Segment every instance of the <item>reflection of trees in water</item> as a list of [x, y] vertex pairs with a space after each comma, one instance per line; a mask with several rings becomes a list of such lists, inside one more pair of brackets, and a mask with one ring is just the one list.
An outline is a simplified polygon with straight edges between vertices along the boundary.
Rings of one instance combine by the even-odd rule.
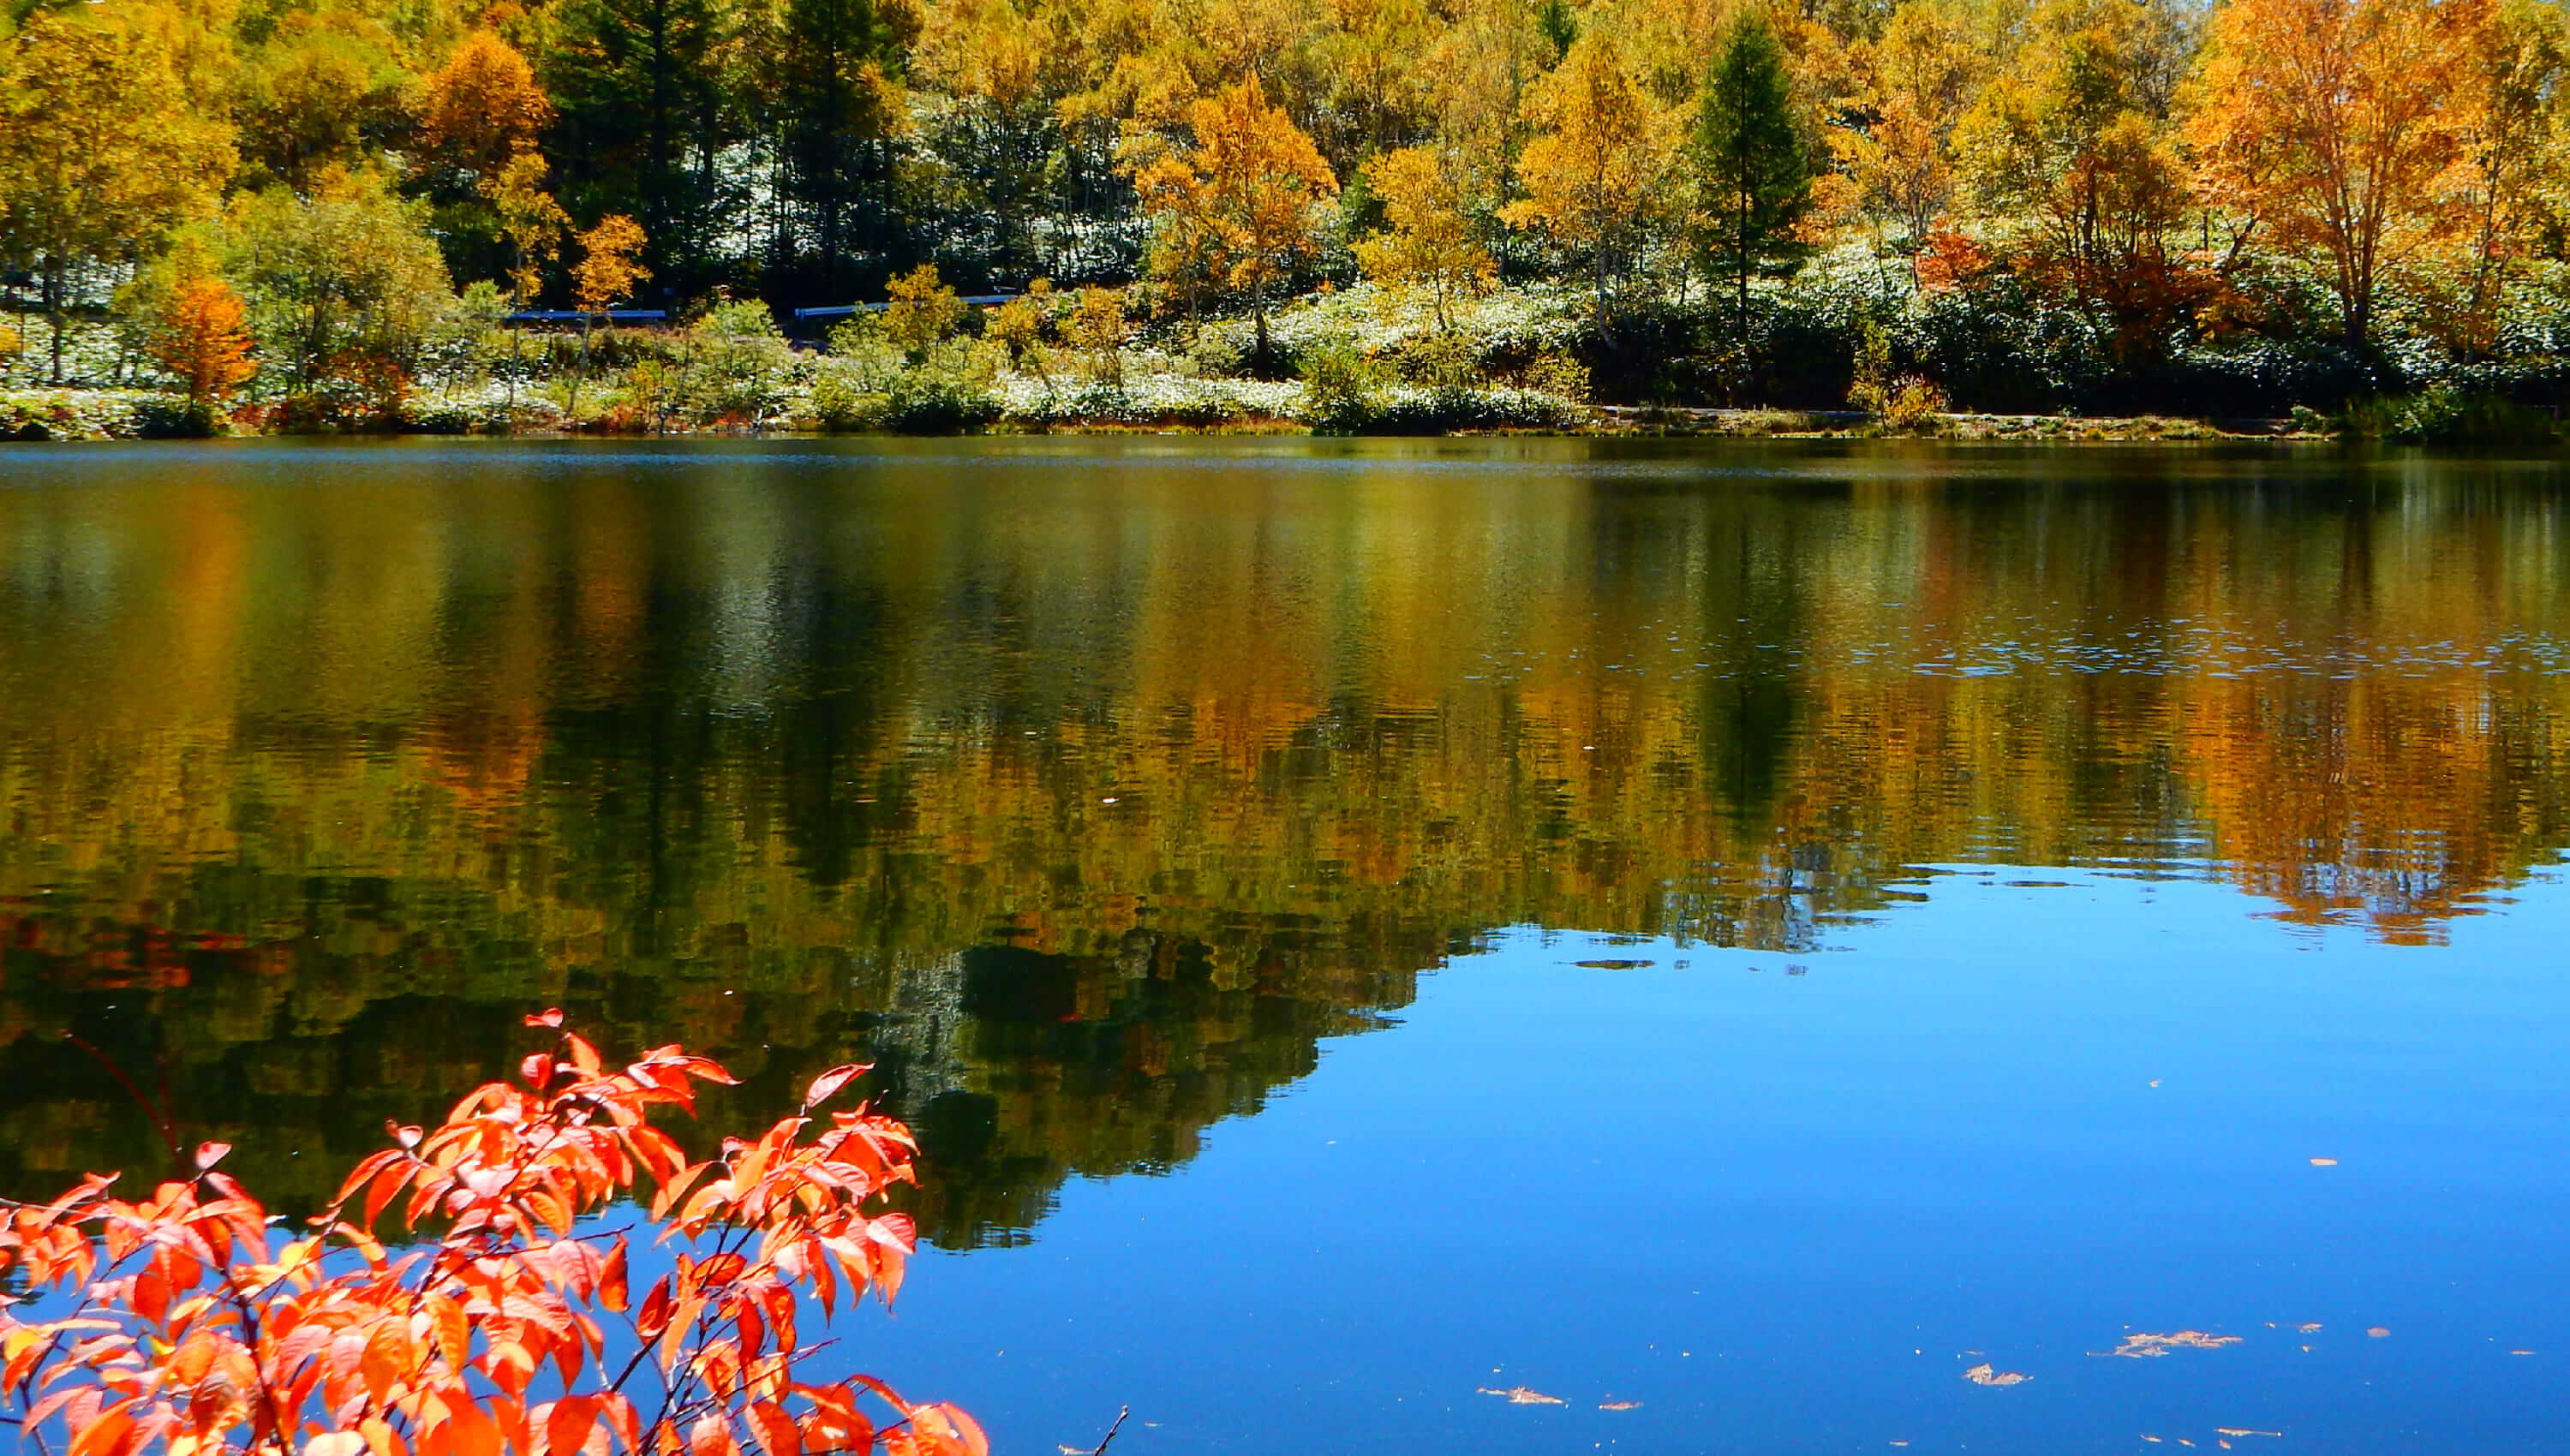
[[872, 1093], [918, 1122], [935, 1174], [916, 1202], [932, 1238], [960, 1246], [1031, 1229], [1065, 1176], [1162, 1170], [1191, 1158], [1203, 1127], [1256, 1109], [1269, 1089], [1311, 1071], [1321, 1038], [1367, 1029], [1412, 997], [1416, 970], [1450, 950], [1432, 934], [1229, 923], [1217, 940], [1132, 928], [1106, 953], [1065, 957], [1001, 945], [873, 964], [826, 952], [805, 957], [800, 976], [766, 966], [710, 976], [702, 964], [631, 962], [613, 973], [458, 975], [458, 960], [424, 945], [380, 955], [309, 949], [338, 936], [322, 921], [308, 940], [239, 949], [186, 950], [187, 936], [140, 933], [147, 955], [103, 975], [97, 940], [83, 954], [53, 954], [50, 924], [30, 919], [11, 924], [9, 1038], [1, 1045], [0, 1180], [12, 1193], [51, 1191], [83, 1169], [111, 1165], [142, 1179], [162, 1173], [152, 1120], [114, 1075], [63, 1035], [74, 1032], [184, 1118], [188, 1137], [237, 1137], [243, 1166], [287, 1205], [325, 1202], [339, 1173], [382, 1140], [385, 1121], [422, 1121], [475, 1083], [506, 1075], [526, 1048], [518, 1016], [550, 1000], [571, 1007], [620, 1051], [675, 1040], [714, 1052], [744, 1083], [706, 1095], [694, 1140], [787, 1111], [813, 1073], [855, 1054], [878, 1062]]
[[817, 1067], [870, 1049], [888, 1094], [930, 1137], [930, 1224], [958, 1244], [1027, 1230], [1063, 1178], [1183, 1162], [1203, 1129], [1311, 1068], [1318, 1042], [1408, 1003], [1416, 971], [1520, 922], [1790, 949], [1900, 898], [1922, 862], [2214, 864], [2291, 914], [2420, 938], [2570, 841], [2556, 502], [2458, 477], [2366, 493], [2284, 481], [2253, 488], [1802, 485], [1714, 490], [1533, 475], [1269, 482], [1254, 499], [1211, 494], [1188, 473], [1019, 474], [922, 500], [898, 470], [834, 496], [796, 480], [762, 493], [753, 467], [642, 487], [613, 475], [277, 495], [220, 477], [0, 498], [0, 1177], [21, 1190], [90, 1163], [149, 1158], [142, 1120], [58, 1034], [74, 1027], [222, 1125], [275, 1186], [317, 1196], [324, 1170], [510, 1061], [519, 1010], [560, 1000], [630, 1043], [701, 1044], [751, 1078], [728, 1105], [767, 1116]]

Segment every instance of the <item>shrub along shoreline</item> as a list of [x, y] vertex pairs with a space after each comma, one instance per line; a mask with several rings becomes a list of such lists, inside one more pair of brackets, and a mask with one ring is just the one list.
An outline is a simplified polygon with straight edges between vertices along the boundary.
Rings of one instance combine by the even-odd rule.
[[[2171, 443], [2221, 441], [2308, 441], [2353, 438], [2388, 439], [2398, 443], [2475, 443], [2479, 437], [2380, 429], [2379, 424], [2306, 412], [2299, 417], [2212, 420], [2165, 416], [2010, 415], [1946, 411], [1897, 423], [1864, 412], [1624, 406], [1571, 407], [1541, 422], [1438, 423], [1425, 408], [1420, 416], [1333, 430], [1292, 414], [1211, 418], [1175, 410], [1152, 419], [1125, 412], [1000, 418], [951, 428], [831, 427], [814, 418], [667, 427], [566, 426], [537, 419], [455, 428], [450, 418], [408, 419], [361, 428], [285, 428], [249, 420], [209, 420], [156, 391], [0, 391], [0, 443], [83, 442], [331, 435], [349, 438], [821, 438], [867, 434], [1313, 436], [1806, 439], [1811, 440], [1911, 439], [2000, 443]], [[2547, 435], [2514, 437], [2501, 443], [2542, 444]]]
[[[1805, 280], [1754, 295], [1751, 319], [1715, 302], [1631, 309], [1605, 333], [1576, 289], [1512, 286], [1431, 310], [1409, 291], [1367, 285], [1316, 291], [1254, 318], [1129, 318], [1117, 289], [1033, 290], [997, 306], [971, 307], [924, 267], [896, 282], [889, 306], [856, 314], [821, 339], [788, 339], [764, 304], [720, 298], [669, 325], [530, 328], [511, 325], [489, 297], [441, 322], [416, 370], [365, 392], [258, 383], [225, 406], [198, 400], [109, 318], [72, 331], [72, 389], [33, 388], [26, 355], [0, 371], [0, 440], [142, 439], [233, 434], [640, 436], [710, 434], [1167, 432], [1371, 435], [1534, 434], [2153, 441], [2339, 436], [2420, 444], [2540, 445], [2558, 438], [2557, 415], [2525, 381], [2418, 369], [2371, 375], [2312, 359], [2212, 352], [2179, 360], [2195, 384], [2150, 390], [2081, 382], [2075, 352], [2004, 348], [2012, 323], [1942, 317], [1938, 300], [1879, 311]], [[2221, 400], [2222, 416], [2166, 406]]]

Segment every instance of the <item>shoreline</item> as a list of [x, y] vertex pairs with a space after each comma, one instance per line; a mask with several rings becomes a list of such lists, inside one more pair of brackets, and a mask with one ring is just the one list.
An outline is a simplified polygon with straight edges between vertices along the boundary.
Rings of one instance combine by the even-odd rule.
[[1457, 438], [1886, 440], [2008, 443], [2330, 442], [2351, 438], [2292, 419], [2211, 419], [2171, 416], [2009, 415], [1953, 411], [1901, 422], [1849, 411], [1609, 405], [1581, 407], [1584, 418], [1568, 424], [1420, 430], [1325, 430], [1294, 419], [1249, 417], [1213, 423], [1087, 419], [1033, 421], [1003, 419], [983, 428], [953, 432], [833, 431], [806, 421], [657, 430], [532, 428], [455, 430], [414, 426], [376, 429], [224, 429], [208, 434], [169, 429], [163, 422], [178, 412], [169, 397], [69, 390], [0, 394], [0, 444], [230, 438], [432, 438], [557, 439], [805, 438], [1012, 436], [1228, 436], [1407, 439]]

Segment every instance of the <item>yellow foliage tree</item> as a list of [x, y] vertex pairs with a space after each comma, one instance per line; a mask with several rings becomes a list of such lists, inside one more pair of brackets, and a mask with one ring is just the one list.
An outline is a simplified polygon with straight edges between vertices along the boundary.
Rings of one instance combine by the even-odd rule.
[[1510, 225], [1540, 230], [1569, 252], [1586, 257], [1592, 278], [1598, 329], [1606, 331], [1612, 287], [1635, 258], [1663, 204], [1665, 175], [1677, 155], [1677, 122], [1628, 77], [1612, 41], [1591, 33], [1575, 43], [1560, 65], [1529, 90], [1525, 111], [1539, 133], [1524, 149], [1515, 169], [1526, 195], [1501, 210]]
[[490, 180], [515, 157], [532, 149], [553, 119], [554, 109], [525, 57], [492, 30], [478, 30], [465, 37], [446, 62], [423, 86], [419, 111], [423, 138], [432, 154], [481, 182]]
[[2175, 237], [2197, 203], [2190, 177], [2157, 110], [2152, 78], [2157, 51], [2147, 9], [2133, 0], [2061, 0], [2036, 15], [2037, 39], [2007, 75], [1989, 84], [1954, 131], [1954, 147], [1991, 228], [2009, 243], [2028, 272], [2095, 316], [2127, 359], [2164, 350], [2173, 326], [2204, 300], [2208, 279], [2185, 262]]
[[533, 150], [516, 153], [482, 186], [499, 217], [501, 236], [512, 252], [508, 278], [513, 304], [522, 309], [540, 292], [544, 267], [559, 255], [561, 238], [570, 225], [569, 216], [545, 187], [550, 165]]
[[886, 335], [915, 359], [954, 334], [965, 316], [966, 306], [952, 288], [944, 283], [934, 263], [922, 263], [906, 274], [894, 276], [887, 284]]
[[1317, 206], [1340, 190], [1335, 176], [1313, 142], [1281, 109], [1270, 106], [1255, 75], [1213, 97], [1196, 100], [1185, 110], [1193, 146], [1161, 156], [1138, 170], [1134, 182], [1144, 209], [1161, 229], [1153, 251], [1153, 268], [1165, 276], [1195, 276], [1248, 295], [1255, 317], [1257, 357], [1263, 362], [1269, 355], [1268, 309], [1276, 287], [1319, 250]]
[[1339, 132], [1353, 148], [1380, 153], [1404, 135], [1413, 134], [1426, 109], [1426, 91], [1418, 70], [1421, 52], [1433, 29], [1428, 7], [1422, 0], [1335, 0], [1332, 9], [1337, 25], [1320, 47], [1332, 81], [1331, 111], [1346, 120]]
[[1895, 11], [1880, 39], [1859, 48], [1856, 65], [1863, 78], [1863, 125], [1832, 128], [1827, 141], [1861, 207], [1869, 215], [1896, 226], [1915, 248], [1952, 201], [1955, 179], [1950, 139], [1988, 72], [1988, 59], [1977, 43], [1968, 17], [1953, 0], [1910, 0]]
[[568, 412], [576, 417], [580, 389], [586, 378], [592, 320], [628, 297], [636, 286], [650, 277], [650, 270], [639, 260], [647, 239], [642, 226], [628, 214], [610, 214], [577, 237], [583, 256], [573, 269], [575, 303], [582, 316], [580, 365], [569, 397]]
[[2361, 354], [2371, 353], [2376, 289], [2387, 267], [2451, 235], [2470, 220], [2468, 205], [2440, 181], [2463, 154], [2460, 113], [2447, 99], [2468, 92], [2473, 61], [2488, 14], [2485, 0], [2232, 0], [2213, 14], [2200, 108], [2189, 127], [2208, 189], [2222, 204], [2255, 218], [2285, 245], [2319, 249], [2329, 262], [2347, 341]]
[[[545, 187], [549, 166], [540, 154], [528, 149], [514, 154], [494, 175], [483, 178], [482, 191], [498, 216], [500, 236], [511, 252], [507, 279], [513, 311], [525, 310], [541, 291], [544, 268], [559, 256], [562, 236], [570, 227], [570, 217]], [[522, 339], [519, 329], [510, 328], [513, 360], [519, 356]], [[513, 369], [508, 382], [508, 404], [514, 412], [517, 375]]]
[[1496, 278], [1496, 263], [1488, 249], [1474, 237], [1461, 190], [1433, 148], [1407, 148], [1370, 159], [1363, 173], [1383, 205], [1388, 227], [1355, 244], [1359, 264], [1369, 278], [1392, 286], [1421, 289], [1431, 297], [1440, 329], [1452, 328], [1448, 307], [1455, 298], [1487, 291]]
[[646, 240], [642, 227], [629, 215], [612, 213], [577, 238], [584, 257], [574, 267], [575, 304], [586, 315], [600, 314], [628, 298], [635, 286], [652, 276], [649, 269], [639, 260]]
[[146, 7], [74, 7], [38, 10], [0, 49], [0, 256], [24, 259], [37, 277], [52, 325], [51, 376], [61, 383], [64, 319], [83, 268], [128, 262], [153, 248], [178, 223], [211, 213], [236, 162], [231, 127], [194, 107], [166, 27]]
[[2434, 294], [2450, 306], [2449, 341], [2468, 355], [2485, 356], [2496, 350], [2500, 307], [2506, 283], [2539, 235], [2560, 225], [2565, 171], [2559, 97], [2570, 63], [2570, 18], [2551, 0], [2497, 0], [2473, 50], [2470, 90], [2450, 103], [2461, 108], [2460, 156], [2447, 177], [2464, 215], [2459, 268], [2433, 268]]
[[1418, 74], [1436, 116], [1436, 146], [1472, 193], [1488, 196], [1506, 191], [1509, 164], [1523, 132], [1523, 96], [1552, 54], [1536, 23], [1534, 8], [1517, 0], [1454, 0], [1452, 21], [1429, 46]]
[[1067, 341], [1077, 353], [1091, 381], [1120, 387], [1123, 382], [1122, 353], [1129, 331], [1120, 294], [1116, 290], [1092, 286], [1081, 289], [1077, 305], [1063, 327]]
[[1052, 292], [1051, 279], [1041, 277], [1031, 280], [1028, 291], [992, 311], [986, 320], [985, 335], [1007, 349], [1012, 367], [1034, 373], [1050, 391], [1053, 384], [1052, 362], [1044, 341]]

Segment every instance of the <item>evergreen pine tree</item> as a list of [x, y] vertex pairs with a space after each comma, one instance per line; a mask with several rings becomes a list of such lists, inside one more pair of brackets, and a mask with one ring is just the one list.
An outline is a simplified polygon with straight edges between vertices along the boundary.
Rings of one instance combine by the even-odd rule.
[[1704, 220], [1700, 243], [1716, 274], [1733, 281], [1741, 317], [1747, 313], [1749, 283], [1753, 276], [1790, 277], [1809, 253], [1794, 230], [1813, 202], [1814, 152], [1795, 116], [1783, 49], [1768, 21], [1752, 10], [1730, 25], [1702, 95], [1695, 138]]

